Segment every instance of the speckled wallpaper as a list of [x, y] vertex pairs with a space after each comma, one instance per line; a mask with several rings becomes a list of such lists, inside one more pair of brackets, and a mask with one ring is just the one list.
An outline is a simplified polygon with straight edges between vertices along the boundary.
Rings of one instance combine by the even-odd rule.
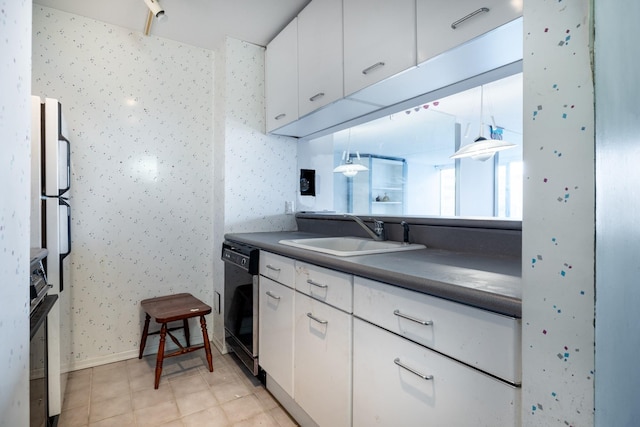
[[525, 162], [523, 243], [523, 426], [592, 426], [594, 417], [594, 161], [594, 94], [590, 52], [592, 27], [589, 1], [556, 0], [524, 2], [524, 156]]
[[[216, 248], [221, 248], [224, 233], [293, 230], [296, 226], [294, 216], [284, 214], [284, 202], [296, 200], [297, 168], [297, 139], [265, 134], [264, 79], [264, 48], [232, 38], [227, 38], [220, 52], [216, 52], [214, 88], [215, 94], [214, 134], [215, 146], [214, 154], [215, 176], [214, 183], [216, 198], [214, 209], [214, 240]], [[224, 352], [223, 310], [214, 315], [213, 343]], [[223, 263], [217, 259], [214, 263], [214, 291], [223, 296]]]
[[31, 129], [30, 84], [31, 1], [0, 0], [0, 95], [0, 179], [4, 184], [0, 189], [0, 299], [2, 306], [0, 313], [0, 412], [0, 427], [25, 426], [29, 424], [29, 276], [30, 256], [29, 247], [30, 223], [29, 219], [30, 203], [30, 141]]
[[[60, 99], [70, 127], [72, 174], [72, 223], [71, 286], [67, 289], [68, 311], [64, 316], [63, 333], [69, 333], [69, 354], [62, 367], [72, 370], [136, 356], [143, 319], [139, 303], [142, 299], [178, 292], [189, 292], [207, 302], [212, 302], [213, 259], [218, 250], [213, 243], [213, 89], [212, 85], [213, 55], [210, 51], [139, 33], [53, 9], [35, 6], [33, 13], [33, 94]], [[149, 352], [155, 352], [157, 337], [146, 345]], [[192, 332], [197, 339], [198, 328], [193, 327]]]
[[265, 135], [264, 92], [264, 48], [227, 37], [225, 49], [226, 73], [225, 79], [227, 87], [225, 111], [225, 232], [271, 231], [290, 230], [295, 227], [294, 216], [284, 214], [284, 202], [296, 200], [297, 195], [296, 190], [297, 140], [291, 138]]

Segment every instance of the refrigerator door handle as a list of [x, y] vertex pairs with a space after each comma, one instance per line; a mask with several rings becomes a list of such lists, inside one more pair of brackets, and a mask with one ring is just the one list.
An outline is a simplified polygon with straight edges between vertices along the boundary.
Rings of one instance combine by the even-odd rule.
[[70, 142], [64, 136], [60, 135], [58, 140], [66, 144], [66, 174], [67, 177], [66, 182], [66, 188], [60, 188], [58, 196], [62, 196], [65, 193], [70, 190], [71, 176], [71, 160], [70, 149], [71, 151]]
[[66, 245], [66, 251], [64, 252], [61, 251], [59, 258], [59, 271], [61, 272], [60, 277], [60, 292], [62, 292], [64, 285], [63, 281], [64, 274], [62, 274], [63, 270], [63, 261], [71, 252], [71, 208], [69, 204], [66, 199], [62, 198], [58, 198], [59, 206], [66, 206], [67, 216]]

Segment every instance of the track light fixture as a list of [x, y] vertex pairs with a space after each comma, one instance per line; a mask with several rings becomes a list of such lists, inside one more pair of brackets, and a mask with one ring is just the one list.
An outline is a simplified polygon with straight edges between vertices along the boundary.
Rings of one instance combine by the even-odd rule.
[[145, 3], [149, 10], [145, 26], [144, 34], [148, 36], [150, 32], [151, 25], [154, 17], [160, 21], [166, 20], [167, 16], [164, 10], [160, 5], [157, 0], [144, 0]]
[[156, 0], [144, 0], [145, 3], [149, 9], [158, 20], [166, 19], [166, 15], [164, 10], [159, 4]]

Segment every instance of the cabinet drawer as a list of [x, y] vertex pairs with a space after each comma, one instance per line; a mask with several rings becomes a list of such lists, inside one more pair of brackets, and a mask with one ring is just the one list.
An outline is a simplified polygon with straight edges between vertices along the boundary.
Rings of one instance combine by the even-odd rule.
[[264, 251], [260, 251], [259, 268], [260, 275], [267, 277], [275, 281], [283, 284], [294, 289], [295, 265], [295, 260]]
[[378, 282], [357, 277], [354, 280], [354, 315], [395, 333], [517, 385], [521, 382], [521, 321], [517, 319]]
[[353, 276], [348, 274], [335, 271], [298, 261], [295, 262], [295, 289], [307, 295], [350, 313], [352, 312], [352, 284]]
[[[388, 426], [420, 426], [427, 425], [452, 427], [483, 426], [519, 426], [520, 400], [520, 389], [509, 385], [483, 373], [359, 319], [354, 319], [353, 332], [354, 342], [353, 357], [353, 427]], [[427, 379], [417, 375], [424, 375]]]
[[294, 311], [294, 290], [265, 277], [260, 277], [259, 286], [259, 356], [260, 364], [270, 375], [289, 395], [293, 397], [293, 333]]

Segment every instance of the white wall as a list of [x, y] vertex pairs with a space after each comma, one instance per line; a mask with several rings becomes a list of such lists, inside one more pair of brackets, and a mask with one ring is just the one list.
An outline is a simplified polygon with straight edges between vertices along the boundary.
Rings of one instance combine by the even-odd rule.
[[[297, 210], [305, 211], [328, 210], [334, 209], [334, 192], [338, 192], [338, 188], [334, 188], [334, 178], [341, 178], [333, 173], [335, 155], [333, 149], [333, 135], [329, 135], [310, 141], [300, 141], [298, 144], [298, 169], [311, 169], [316, 171], [315, 178], [316, 192], [316, 196], [301, 196], [297, 187]], [[347, 186], [346, 182], [341, 181], [342, 185], [339, 186], [346, 211]]]
[[596, 260], [597, 299], [596, 306], [596, 371], [595, 418], [597, 426], [626, 426], [637, 425], [640, 415], [640, 372], [637, 368], [640, 341], [638, 308], [640, 304], [640, 288], [638, 284], [638, 255], [640, 251], [640, 192], [638, 188], [640, 173], [638, 166], [640, 159], [640, 124], [637, 105], [640, 94], [637, 72], [640, 66], [637, 20], [640, 15], [640, 3], [634, 0], [624, 0], [613, 5], [607, 2], [595, 2], [595, 61], [596, 99], [596, 241], [597, 245]]
[[229, 233], [240, 232], [291, 230], [295, 228], [295, 219], [293, 215], [284, 215], [285, 201], [293, 201], [296, 197], [296, 187], [297, 140], [293, 138], [265, 135], [264, 84], [264, 48], [227, 37], [224, 58], [226, 65], [224, 104], [224, 111], [216, 110], [216, 114], [224, 116], [225, 186], [225, 231]]
[[31, 54], [31, 1], [0, 1], [0, 33], [2, 37], [0, 44], [0, 135], [0, 182], [4, 183], [0, 189], [0, 299], [2, 306], [0, 313], [0, 412], [0, 427], [25, 426], [29, 424], [29, 276], [30, 254], [29, 250], [30, 230], [29, 218], [30, 202], [30, 147], [31, 125], [30, 97], [31, 87], [30, 76]]
[[590, 51], [590, 1], [552, 2], [524, 1], [524, 166], [523, 257], [522, 275], [523, 279], [523, 426], [591, 426], [594, 420], [594, 310], [595, 298], [594, 275], [594, 100]]
[[[71, 286], [65, 291], [71, 299], [67, 322], [62, 325], [63, 333], [69, 334], [70, 352], [63, 360], [63, 368], [75, 369], [137, 356], [143, 317], [138, 303], [143, 299], [176, 292], [189, 292], [208, 303], [213, 302], [213, 260], [218, 251], [213, 242], [213, 131], [212, 52], [156, 37], [146, 37], [139, 33], [53, 9], [36, 6], [33, 11], [33, 94], [60, 99], [70, 127], [72, 174], [72, 223]], [[148, 351], [155, 352], [157, 339], [156, 335], [147, 345]], [[200, 328], [192, 328], [196, 339]]]

